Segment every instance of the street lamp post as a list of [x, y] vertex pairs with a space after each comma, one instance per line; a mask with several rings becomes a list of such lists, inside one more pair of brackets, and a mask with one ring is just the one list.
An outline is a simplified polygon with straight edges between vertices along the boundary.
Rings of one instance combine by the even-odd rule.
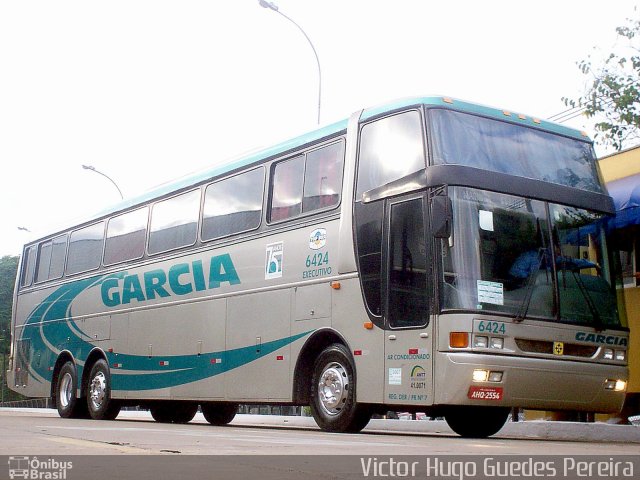
[[0, 405], [4, 405], [4, 399], [5, 385], [8, 385], [6, 379], [6, 373], [5, 344], [4, 346], [5, 340], [4, 333], [3, 331], [3, 335], [0, 339], [0, 346], [2, 349], [2, 370], [0, 370], [1, 376], [0, 388], [1, 392], [0, 399]]
[[278, 6], [271, 2], [264, 0], [258, 0], [260, 5], [265, 8], [269, 9], [279, 14], [295, 25], [301, 32], [304, 36], [308, 42], [314, 54], [316, 60], [318, 71], [318, 100], [317, 119], [317, 123], [320, 124], [321, 112], [321, 68], [319, 58], [316, 50], [311, 40], [301, 26], [288, 16], [280, 11], [279, 10]]
[[124, 198], [122, 193], [120, 189], [114, 180], [109, 177], [109, 176], [98, 170], [94, 167], [90, 165], [82, 165], [83, 169], [92, 171], [101, 175], [108, 179], [116, 188], [118, 191], [122, 199]]

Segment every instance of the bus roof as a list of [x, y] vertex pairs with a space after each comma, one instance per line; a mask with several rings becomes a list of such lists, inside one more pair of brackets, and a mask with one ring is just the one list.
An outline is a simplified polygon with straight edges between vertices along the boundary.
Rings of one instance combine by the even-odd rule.
[[[135, 197], [123, 200], [92, 216], [87, 222], [115, 213], [189, 187], [206, 182], [220, 175], [244, 168], [265, 159], [275, 157], [308, 144], [313, 143], [345, 131], [349, 120], [345, 119], [280, 143], [274, 146], [252, 152], [241, 156], [233, 160], [161, 185]], [[414, 106], [424, 105], [430, 107], [439, 107], [477, 114], [542, 130], [584, 141], [591, 141], [585, 134], [573, 129], [557, 124], [528, 116], [447, 97], [436, 96], [411, 97], [395, 101], [363, 110], [360, 120], [368, 120], [386, 113]]]

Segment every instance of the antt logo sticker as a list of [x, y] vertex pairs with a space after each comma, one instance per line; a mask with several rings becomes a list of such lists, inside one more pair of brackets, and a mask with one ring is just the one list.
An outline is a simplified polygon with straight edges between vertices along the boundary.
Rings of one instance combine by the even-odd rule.
[[277, 242], [266, 246], [265, 273], [265, 279], [273, 279], [282, 277], [283, 269], [283, 242]]

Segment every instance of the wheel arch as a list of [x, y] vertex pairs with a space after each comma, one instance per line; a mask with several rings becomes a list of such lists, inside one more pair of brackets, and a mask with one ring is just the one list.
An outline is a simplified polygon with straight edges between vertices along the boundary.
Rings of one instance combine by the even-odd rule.
[[324, 328], [316, 331], [307, 339], [302, 348], [298, 357], [294, 371], [293, 391], [292, 394], [293, 403], [300, 405], [308, 405], [310, 400], [310, 395], [311, 383], [315, 362], [320, 353], [331, 344], [341, 344], [350, 351], [348, 342], [342, 335], [333, 329], [329, 328]]

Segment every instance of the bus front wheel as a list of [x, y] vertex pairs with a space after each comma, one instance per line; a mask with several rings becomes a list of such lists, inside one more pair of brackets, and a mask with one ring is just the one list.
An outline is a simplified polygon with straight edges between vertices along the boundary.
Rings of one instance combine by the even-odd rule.
[[114, 420], [120, 412], [120, 404], [111, 398], [111, 382], [109, 369], [108, 365], [104, 359], [100, 359], [95, 363], [91, 369], [88, 382], [87, 395], [87, 404], [90, 416], [96, 420]]
[[445, 414], [445, 419], [450, 428], [459, 435], [466, 438], [485, 438], [495, 434], [503, 427], [507, 419], [510, 409], [502, 407], [487, 407], [465, 406], [459, 406], [457, 407], [450, 407]]
[[356, 402], [355, 368], [349, 352], [343, 344], [333, 344], [322, 351], [315, 363], [311, 386], [311, 400], [310, 405], [313, 416], [316, 422], [323, 430], [331, 432], [358, 432], [366, 426], [371, 417], [371, 412], [367, 407]]
[[78, 385], [76, 368], [71, 361], [67, 361], [61, 368], [58, 375], [55, 392], [56, 407], [61, 418], [86, 418], [88, 414], [86, 407], [86, 403], [81, 399], [76, 397], [77, 385]]
[[216, 426], [221, 426], [230, 423], [234, 418], [238, 409], [238, 404], [232, 403], [223, 403], [209, 403], [201, 405], [203, 415], [209, 424]]

